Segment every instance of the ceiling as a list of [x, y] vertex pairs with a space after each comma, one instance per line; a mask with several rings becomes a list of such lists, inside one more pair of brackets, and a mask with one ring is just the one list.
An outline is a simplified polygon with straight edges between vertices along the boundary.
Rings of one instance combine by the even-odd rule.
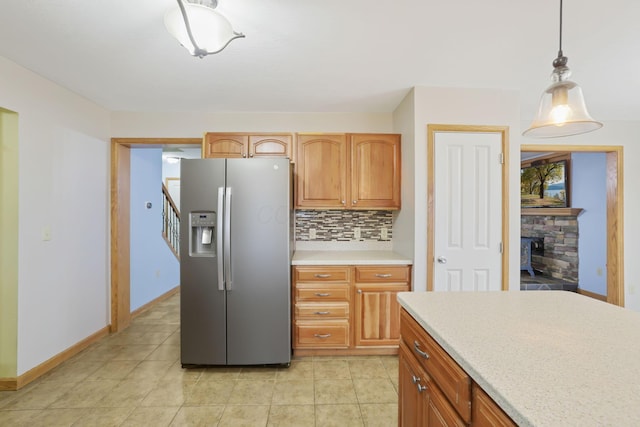
[[[541, 93], [550, 82], [551, 64], [558, 51], [559, 0], [484, 0], [396, 0], [389, 2], [354, 0], [219, 0], [218, 8], [246, 38], [235, 40], [221, 53], [200, 59], [191, 56], [164, 30], [163, 13], [177, 5], [176, 0], [39, 0], [3, 2], [0, 17], [0, 55], [111, 110], [146, 112], [392, 112], [412, 86], [422, 86], [514, 89], [521, 92], [521, 117], [532, 118]], [[563, 46], [575, 81], [581, 85], [591, 113], [598, 120], [640, 120], [640, 23], [640, 3], [636, 0], [565, 0]]]

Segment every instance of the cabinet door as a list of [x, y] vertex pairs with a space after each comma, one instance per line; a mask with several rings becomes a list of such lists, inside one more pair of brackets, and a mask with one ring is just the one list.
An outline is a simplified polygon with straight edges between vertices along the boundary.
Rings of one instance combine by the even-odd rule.
[[346, 134], [299, 134], [297, 138], [296, 187], [296, 207], [305, 208], [345, 208], [348, 199], [347, 188], [347, 147]]
[[292, 143], [293, 139], [291, 134], [284, 134], [280, 135], [249, 135], [249, 157], [286, 157], [292, 160]]
[[248, 143], [249, 137], [245, 134], [236, 134], [206, 133], [203, 140], [203, 158], [240, 158], [247, 157], [248, 153]]
[[401, 166], [400, 135], [392, 134], [349, 134], [351, 153], [351, 197], [350, 201], [353, 208], [368, 209], [400, 209]]
[[404, 344], [401, 344], [399, 351], [399, 379], [398, 394], [399, 394], [398, 415], [399, 427], [409, 427], [424, 426], [427, 420], [428, 412], [429, 397], [426, 388], [427, 376], [414, 362], [413, 357], [414, 357]]
[[409, 284], [355, 284], [355, 346], [397, 346], [400, 339], [400, 306], [397, 301], [397, 293], [409, 290]]

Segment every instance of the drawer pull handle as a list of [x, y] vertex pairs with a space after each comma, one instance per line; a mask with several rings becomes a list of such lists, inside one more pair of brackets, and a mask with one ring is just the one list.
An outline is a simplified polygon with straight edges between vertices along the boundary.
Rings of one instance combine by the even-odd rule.
[[414, 384], [418, 384], [416, 383], [420, 382], [420, 378], [415, 376], [416, 375], [412, 375], [412, 383]]
[[378, 273], [374, 275], [376, 276], [374, 277], [383, 278], [388, 278], [392, 277], [392, 274], [387, 273], [385, 274]]
[[318, 297], [328, 297], [332, 295], [329, 293], [316, 293], [314, 294]]
[[425, 359], [429, 359], [429, 355], [425, 352], [421, 350], [420, 351], [420, 346], [418, 342], [416, 341], [414, 341], [414, 348], [415, 352]]
[[330, 311], [318, 311], [313, 314], [320, 315], [329, 315], [330, 313]]
[[330, 278], [331, 276], [331, 274], [315, 274], [314, 277], [319, 278]]
[[416, 384], [418, 392], [420, 393], [426, 390], [427, 388], [427, 387], [425, 384], [424, 386], [418, 383], [419, 384]]
[[314, 334], [314, 337], [322, 339], [325, 339], [331, 337], [331, 334]]

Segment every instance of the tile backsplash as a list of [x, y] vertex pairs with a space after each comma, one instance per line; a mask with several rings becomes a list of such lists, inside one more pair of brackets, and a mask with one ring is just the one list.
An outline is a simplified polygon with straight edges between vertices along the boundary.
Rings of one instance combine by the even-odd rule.
[[295, 210], [295, 225], [296, 241], [338, 242], [369, 241], [383, 242], [392, 240], [392, 211], [371, 210], [367, 211], [341, 210]]

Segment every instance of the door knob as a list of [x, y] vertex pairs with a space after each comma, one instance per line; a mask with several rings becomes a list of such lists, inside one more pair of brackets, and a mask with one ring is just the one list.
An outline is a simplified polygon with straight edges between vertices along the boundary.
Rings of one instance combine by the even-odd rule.
[[442, 264], [446, 264], [447, 262], [447, 261], [446, 257], [442, 256], [439, 256], [437, 259], [438, 263]]

